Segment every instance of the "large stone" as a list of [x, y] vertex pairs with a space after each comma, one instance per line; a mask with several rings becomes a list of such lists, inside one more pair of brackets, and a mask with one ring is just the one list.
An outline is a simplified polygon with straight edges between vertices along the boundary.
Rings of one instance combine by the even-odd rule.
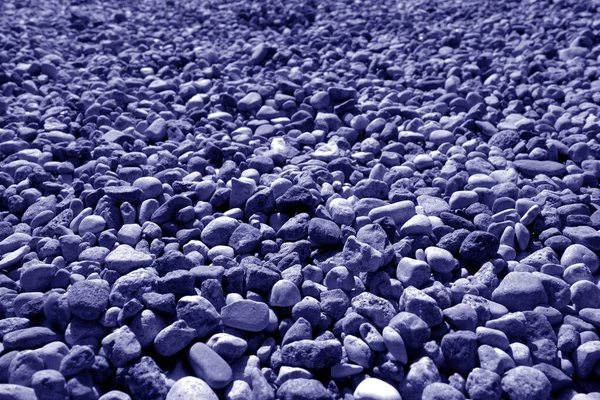
[[500, 285], [492, 292], [492, 300], [505, 306], [510, 311], [518, 311], [533, 310], [536, 306], [547, 304], [548, 300], [548, 296], [540, 279], [536, 276], [530, 273], [524, 272], [510, 272], [500, 283]]

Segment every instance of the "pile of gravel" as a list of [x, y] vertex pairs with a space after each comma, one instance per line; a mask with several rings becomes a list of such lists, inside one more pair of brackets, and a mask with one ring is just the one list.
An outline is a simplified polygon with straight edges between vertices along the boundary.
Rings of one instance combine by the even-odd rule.
[[267, 400], [600, 399], [600, 79], [600, 3], [590, 0], [463, 1], [169, 0], [3, 0], [0, 9], [0, 400], [83, 400]]

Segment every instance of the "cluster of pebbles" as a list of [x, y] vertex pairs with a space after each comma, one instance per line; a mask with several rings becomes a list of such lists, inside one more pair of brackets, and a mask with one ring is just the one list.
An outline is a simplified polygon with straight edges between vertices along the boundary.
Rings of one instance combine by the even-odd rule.
[[0, 400], [267, 400], [600, 399], [600, 142], [600, 3], [589, 0], [459, 1], [415, 0], [247, 1], [113, 0], [3, 0], [0, 9]]

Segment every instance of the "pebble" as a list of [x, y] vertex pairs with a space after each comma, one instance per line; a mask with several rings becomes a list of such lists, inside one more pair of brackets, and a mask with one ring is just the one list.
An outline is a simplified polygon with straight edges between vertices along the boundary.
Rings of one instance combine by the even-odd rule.
[[454, 400], [462, 400], [466, 397], [457, 389], [448, 384], [437, 382], [429, 385], [424, 389], [422, 397], [423, 400], [439, 400], [443, 399]]
[[228, 385], [231, 381], [233, 377], [233, 373], [228, 363], [207, 345], [200, 342], [198, 342], [191, 346], [188, 352], [188, 359], [197, 377], [201, 379], [214, 389], [219, 389]]
[[301, 296], [300, 291], [296, 285], [290, 281], [285, 279], [280, 280], [273, 286], [269, 295], [268, 304], [273, 307], [292, 307], [297, 303], [301, 301]]
[[460, 246], [459, 254], [462, 260], [467, 266], [478, 267], [485, 261], [495, 256], [499, 247], [499, 241], [497, 237], [487, 232], [475, 231], [468, 234]]
[[355, 400], [401, 400], [402, 398], [396, 388], [385, 381], [375, 378], [366, 378], [355, 388], [353, 395]]
[[397, 226], [401, 226], [405, 223], [416, 214], [415, 205], [410, 201], [406, 200], [395, 203], [374, 208], [368, 214], [369, 218], [373, 221], [382, 218], [386, 217], [390, 217], [395, 222]]
[[230, 327], [250, 332], [260, 332], [267, 328], [269, 324], [269, 309], [266, 304], [250, 300], [239, 300], [225, 306], [221, 309], [221, 316], [223, 324]]
[[108, 254], [104, 260], [104, 264], [106, 268], [117, 272], [121, 275], [126, 275], [136, 270], [148, 267], [152, 264], [153, 260], [150, 255], [136, 250], [127, 244], [122, 244], [117, 247]]
[[429, 247], [425, 249], [425, 253], [426, 261], [432, 270], [436, 272], [442, 273], [446, 273], [450, 272], [456, 268], [457, 262], [454, 258], [452, 254], [447, 250], [436, 247]]
[[33, 389], [38, 400], [59, 400], [69, 399], [69, 392], [67, 388], [65, 377], [58, 371], [50, 369], [37, 371], [34, 375], [33, 373], [31, 386]]
[[208, 384], [206, 382], [199, 378], [191, 376], [186, 376], [176, 381], [167, 393], [166, 400], [218, 400], [218, 397]]
[[82, 219], [82, 220], [78, 227], [78, 231], [80, 235], [84, 235], [88, 232], [95, 234], [102, 232], [106, 226], [106, 222], [104, 218], [100, 216], [96, 215], [91, 215]]
[[115, 367], [123, 367], [141, 356], [142, 348], [135, 335], [126, 325], [122, 327], [117, 329], [102, 339], [102, 347], [106, 355], [106, 357]]
[[501, 383], [502, 389], [510, 398], [519, 399], [546, 399], [550, 396], [551, 390], [551, 383], [543, 373], [531, 367], [525, 366], [519, 366], [507, 372], [502, 378]]
[[535, 306], [547, 304], [548, 300], [547, 294], [542, 283], [538, 277], [530, 273], [524, 272], [510, 272], [500, 283], [500, 284], [492, 293], [492, 300], [504, 306], [510, 311], [518, 311], [533, 310]]
[[502, 392], [501, 381], [501, 377], [494, 372], [481, 368], [474, 368], [469, 374], [465, 383], [465, 388], [471, 399], [476, 400], [492, 399], [499, 400], [501, 397]]
[[103, 280], [85, 280], [76, 282], [72, 284], [67, 292], [67, 302], [69, 306], [69, 311], [74, 315], [80, 318], [93, 321], [98, 319], [106, 309], [109, 300], [110, 288], [109, 284]]
[[20, 385], [16, 384], [4, 383], [0, 383], [0, 397], [9, 400], [37, 400], [38, 398], [35, 393], [34, 389]]
[[172, 356], [178, 353], [190, 344], [196, 336], [196, 330], [188, 326], [185, 321], [177, 320], [157, 333], [153, 341], [154, 347], [158, 354], [164, 357]]
[[197, 338], [202, 338], [207, 336], [217, 328], [221, 322], [221, 317], [212, 304], [208, 300], [201, 296], [195, 295], [197, 296], [185, 296], [180, 299], [177, 304], [176, 309], [177, 318], [186, 322], [189, 327], [195, 329]]
[[284, 400], [309, 399], [320, 400], [327, 400], [331, 399], [331, 395], [325, 387], [320, 381], [314, 379], [298, 378], [293, 378], [285, 381], [277, 390], [277, 398]]
[[310, 340], [302, 340], [290, 343], [282, 347], [281, 352], [281, 356], [282, 364], [287, 366], [298, 367], [309, 369], [319, 369], [330, 368], [342, 360], [342, 346], [339, 341], [331, 339], [318, 341]]
[[239, 221], [229, 217], [220, 217], [215, 219], [205, 226], [201, 234], [201, 239], [207, 246], [212, 247], [223, 245], [227, 245], [233, 233], [239, 225]]
[[589, 270], [592, 274], [596, 272], [600, 266], [600, 260], [598, 256], [591, 250], [584, 246], [580, 244], [573, 244], [566, 248], [563, 253], [560, 259], [560, 265], [561, 265], [567, 268], [576, 264], [584, 263]]

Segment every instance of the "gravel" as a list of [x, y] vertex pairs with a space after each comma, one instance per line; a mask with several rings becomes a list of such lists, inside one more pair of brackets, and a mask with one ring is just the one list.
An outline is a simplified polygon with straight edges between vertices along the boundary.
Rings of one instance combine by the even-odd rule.
[[286, 399], [377, 400], [420, 399], [571, 399], [600, 397], [600, 73], [600, 25], [598, 4], [590, 0], [542, 0], [521, 2], [390, 0], [279, 1], [147, 0], [126, 4], [113, 0], [27, 1], [0, 2], [0, 399]]

